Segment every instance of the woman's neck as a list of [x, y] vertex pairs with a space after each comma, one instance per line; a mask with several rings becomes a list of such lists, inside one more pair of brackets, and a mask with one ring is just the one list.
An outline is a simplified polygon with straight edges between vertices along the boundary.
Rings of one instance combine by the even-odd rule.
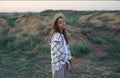
[[60, 33], [62, 34], [63, 33], [63, 29], [60, 29]]

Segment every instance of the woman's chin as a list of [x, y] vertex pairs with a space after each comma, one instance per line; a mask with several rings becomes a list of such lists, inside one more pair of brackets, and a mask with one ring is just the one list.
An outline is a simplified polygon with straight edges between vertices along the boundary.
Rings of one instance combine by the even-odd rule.
[[61, 27], [64, 29], [67, 27], [65, 26]]

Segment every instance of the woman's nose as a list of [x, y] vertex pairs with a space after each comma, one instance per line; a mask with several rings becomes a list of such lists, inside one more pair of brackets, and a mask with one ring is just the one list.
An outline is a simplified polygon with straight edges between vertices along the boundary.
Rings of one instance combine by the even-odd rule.
[[63, 25], [66, 25], [65, 21], [64, 23], [63, 21]]

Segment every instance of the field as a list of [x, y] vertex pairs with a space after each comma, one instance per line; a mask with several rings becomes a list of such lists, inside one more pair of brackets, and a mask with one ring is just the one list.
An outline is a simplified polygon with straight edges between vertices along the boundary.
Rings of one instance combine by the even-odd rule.
[[51, 78], [51, 62], [50, 51], [49, 36], [51, 31], [51, 27], [49, 26], [49, 22], [53, 15], [58, 12], [62, 12], [65, 14], [68, 32], [69, 35], [71, 40], [70, 45], [71, 52], [74, 57], [75, 57], [75, 62], [76, 70], [77, 71], [73, 72], [70, 71], [71, 78], [119, 78], [120, 76], [120, 25], [120, 21], [119, 19], [120, 15], [120, 11], [83, 11], [59, 10], [55, 11], [51, 10], [47, 10], [40, 13], [0, 13], [0, 78]]

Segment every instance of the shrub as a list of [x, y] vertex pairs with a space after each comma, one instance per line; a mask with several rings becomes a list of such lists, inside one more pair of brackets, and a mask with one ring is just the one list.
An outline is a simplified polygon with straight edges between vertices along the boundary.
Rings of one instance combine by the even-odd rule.
[[20, 40], [18, 39], [12, 42], [7, 44], [7, 49], [11, 51], [27, 51], [32, 50], [34, 46], [32, 42], [29, 40]]
[[28, 39], [35, 43], [35, 44], [39, 44], [44, 43], [44, 37], [43, 37], [39, 35], [34, 35], [30, 34], [28, 37]]
[[24, 30], [20, 28], [16, 28], [16, 29], [15, 33], [19, 33], [20, 32]]
[[75, 14], [69, 14], [65, 15], [66, 17], [66, 23], [70, 25], [75, 26], [77, 22], [75, 21], [78, 19], [80, 15], [79, 14], [73, 15]]
[[0, 49], [6, 49], [7, 45], [9, 42], [13, 42], [16, 38], [15, 36], [9, 35], [0, 35]]
[[38, 47], [37, 45], [35, 49], [34, 47], [34, 51], [41, 52], [39, 53], [46, 54], [50, 54], [50, 46], [48, 45], [38, 45]]
[[15, 23], [14, 23], [17, 18], [14, 16], [8, 16], [4, 19], [6, 19], [9, 26], [14, 27], [15, 25]]
[[120, 39], [117, 37], [109, 35], [105, 35], [101, 37], [105, 38], [104, 39], [112, 44], [116, 44], [120, 42]]
[[120, 21], [119, 21], [114, 24], [119, 26], [120, 25]]
[[22, 40], [15, 40], [14, 42], [8, 43], [7, 48], [8, 50], [13, 51], [22, 50], [24, 47], [25, 46]]
[[81, 31], [83, 34], [87, 36], [88, 34], [93, 32], [93, 29], [87, 28], [82, 28]]
[[7, 35], [9, 31], [9, 28], [3, 27], [5, 28], [1, 28], [0, 30], [0, 34], [5, 35], [6, 34]]
[[42, 23], [40, 22], [36, 24], [35, 28], [38, 30], [43, 30], [45, 27], [46, 26]]
[[110, 55], [115, 58], [119, 58], [120, 60], [120, 46], [118, 45], [111, 45], [110, 47], [105, 50], [108, 52], [109, 56]]
[[87, 54], [91, 52], [92, 50], [92, 46], [85, 43], [80, 43], [73, 45], [71, 48], [71, 52], [73, 56], [78, 57], [82, 54]]
[[92, 37], [88, 36], [88, 39], [95, 43], [100, 44], [104, 43], [105, 41], [102, 37], [98, 37], [98, 36], [93, 37], [91, 36]]

